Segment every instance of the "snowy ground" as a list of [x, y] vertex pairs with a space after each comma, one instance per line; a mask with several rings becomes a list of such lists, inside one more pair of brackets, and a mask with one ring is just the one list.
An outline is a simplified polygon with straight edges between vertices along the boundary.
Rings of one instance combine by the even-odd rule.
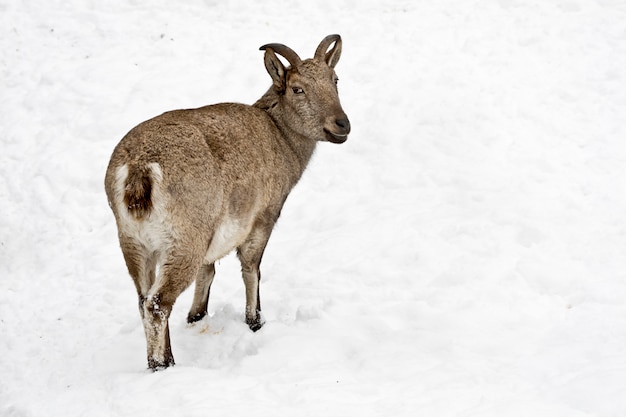
[[[0, 416], [51, 416], [470, 416], [624, 417], [626, 413], [626, 4], [621, 0], [378, 1], [350, 0], [293, 2], [229, 0], [170, 2], [28, 1], [0, 0], [0, 74], [2, 97], [0, 115]], [[156, 374], [146, 370], [145, 343], [132, 283], [126, 272], [103, 189], [104, 172], [113, 147], [133, 125], [164, 111], [225, 101], [254, 102], [270, 85], [258, 46], [270, 42], [286, 43], [306, 58], [326, 34], [341, 33], [345, 50], [338, 66], [341, 100], [354, 128], [345, 145], [320, 144], [314, 160], [287, 203], [264, 258], [262, 296], [266, 326], [254, 335], [243, 322], [244, 294], [236, 259], [228, 257], [219, 264], [209, 307], [210, 318], [190, 327], [184, 323], [192, 292], [181, 295], [171, 319], [173, 349], [178, 366]]]

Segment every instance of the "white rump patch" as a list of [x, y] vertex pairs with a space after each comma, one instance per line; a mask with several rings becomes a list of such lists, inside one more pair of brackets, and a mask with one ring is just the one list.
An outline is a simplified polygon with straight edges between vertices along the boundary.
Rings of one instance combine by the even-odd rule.
[[146, 218], [139, 220], [130, 214], [124, 203], [125, 182], [128, 176], [129, 169], [127, 164], [118, 167], [115, 176], [115, 195], [114, 202], [119, 218], [119, 228], [124, 234], [138, 241], [150, 252], [158, 251], [162, 251], [171, 245], [173, 233], [171, 225], [166, 219], [167, 215], [165, 198], [161, 188], [161, 184], [163, 177], [162, 169], [158, 163], [151, 163], [147, 165], [149, 169], [152, 182], [151, 198], [152, 206], [151, 212]]

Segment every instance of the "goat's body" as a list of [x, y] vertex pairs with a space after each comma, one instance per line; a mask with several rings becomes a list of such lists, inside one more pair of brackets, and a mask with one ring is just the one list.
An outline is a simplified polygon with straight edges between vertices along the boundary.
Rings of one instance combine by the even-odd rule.
[[[260, 262], [268, 240], [287, 196], [302, 174], [319, 140], [343, 143], [349, 131], [349, 123], [338, 102], [333, 68], [340, 52], [339, 36], [334, 35], [321, 42], [314, 60], [302, 61], [284, 45], [271, 44], [297, 62], [302, 74], [293, 71], [294, 82], [311, 87], [322, 77], [318, 91], [312, 88], [307, 102], [296, 96], [303, 88], [294, 86], [294, 96], [289, 98], [275, 86], [287, 85], [290, 73], [284, 69], [272, 50], [266, 51], [266, 67], [276, 84], [254, 106], [226, 103], [193, 109], [168, 112], [140, 124], [123, 138], [113, 152], [105, 178], [105, 190], [117, 223], [119, 240], [128, 270], [135, 283], [148, 346], [148, 365], [153, 369], [174, 365], [169, 336], [168, 319], [177, 296], [195, 280], [196, 287], [188, 321], [197, 321], [206, 315], [209, 293], [215, 272], [214, 262], [235, 249], [240, 260], [246, 291], [246, 321], [252, 330], [258, 330], [262, 324], [259, 294]], [[332, 51], [325, 53], [331, 42], [337, 42]]]
[[[267, 113], [253, 106], [226, 103], [195, 109], [169, 112], [140, 124], [124, 137], [113, 153], [106, 177], [106, 191], [117, 219], [128, 238], [136, 241], [150, 250], [160, 252], [177, 240], [177, 236], [193, 236], [196, 242], [184, 242], [198, 247], [207, 263], [211, 263], [227, 254], [243, 243], [256, 221], [272, 221], [276, 219], [287, 195], [295, 183], [293, 174], [303, 170], [295, 154]], [[128, 184], [129, 173], [135, 170], [146, 172], [150, 180], [152, 210], [147, 216], [138, 218], [134, 213], [134, 207], [125, 204], [124, 192], [134, 184]], [[220, 123], [220, 119], [240, 121], [236, 124]]]
[[[227, 103], [194, 109], [169, 112], [142, 123], [128, 133], [114, 150], [106, 177], [105, 188], [118, 224], [120, 242], [128, 268], [135, 281], [140, 299], [145, 304], [141, 307], [144, 320], [152, 315], [155, 307], [159, 312], [166, 306], [171, 306], [180, 293], [198, 278], [197, 296], [190, 312], [190, 321], [204, 316], [210, 283], [203, 282], [204, 269], [214, 270], [213, 263], [235, 249], [239, 249], [239, 255], [251, 258], [251, 267], [257, 275], [261, 255], [287, 195], [304, 169], [267, 112], [252, 106]], [[253, 289], [248, 298], [255, 298], [246, 314], [248, 323], [255, 328], [261, 327], [259, 293]], [[174, 362], [165, 353], [166, 361], [155, 359], [154, 366], [166, 366]], [[128, 193], [132, 190], [137, 203], [129, 205]], [[258, 285], [258, 277], [252, 277], [249, 285]], [[162, 357], [160, 350], [148, 356]], [[138, 210], [144, 200], [148, 208]], [[311, 154], [315, 142], [311, 142]], [[237, 120], [236, 124], [227, 122]]]

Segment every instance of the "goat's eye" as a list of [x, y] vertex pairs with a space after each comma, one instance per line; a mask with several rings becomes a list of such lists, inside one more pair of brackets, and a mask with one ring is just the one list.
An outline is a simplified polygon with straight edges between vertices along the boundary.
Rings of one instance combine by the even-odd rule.
[[298, 87], [293, 87], [292, 89], [293, 93], [299, 95], [299, 94], [303, 94], [304, 92], [304, 90], [302, 88]]

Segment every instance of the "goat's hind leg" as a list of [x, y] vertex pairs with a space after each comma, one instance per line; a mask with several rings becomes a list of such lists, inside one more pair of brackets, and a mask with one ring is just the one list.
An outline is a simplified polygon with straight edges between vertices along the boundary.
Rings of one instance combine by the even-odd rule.
[[144, 328], [147, 344], [149, 368], [154, 369], [161, 367], [165, 367], [173, 364], [173, 359], [169, 345], [169, 340], [164, 349], [163, 357], [168, 357], [168, 359], [160, 361], [160, 364], [151, 359], [154, 341], [157, 337], [158, 327], [163, 327], [163, 323], [156, 323], [152, 318], [154, 307], [154, 297], [150, 297], [150, 291], [153, 286], [155, 281], [157, 257], [156, 253], [150, 253], [142, 244], [131, 238], [123, 236], [120, 239], [120, 243], [128, 271], [132, 278], [135, 285], [138, 296], [138, 305]]
[[209, 264], [203, 264], [196, 279], [193, 303], [187, 317], [187, 323], [193, 323], [201, 320], [206, 316], [207, 312], [209, 295], [210, 295], [210, 288], [215, 275], [215, 270], [214, 263]]
[[148, 251], [142, 244], [131, 238], [124, 236], [120, 236], [120, 244], [128, 271], [135, 285], [140, 300], [145, 297], [152, 286], [154, 282], [156, 269], [156, 254]]
[[147, 353], [148, 367], [153, 370], [157, 370], [166, 368], [175, 365], [174, 357], [172, 353], [169, 332], [169, 325], [168, 320], [173, 306], [162, 302], [161, 294], [154, 294], [145, 298], [142, 305], [143, 309], [143, 322], [147, 345]]
[[[161, 257], [155, 252], [151, 253], [146, 250], [144, 246], [129, 238], [120, 238], [121, 245], [129, 272], [135, 284], [139, 299], [139, 306], [146, 338], [148, 367], [153, 370], [166, 368], [175, 364], [170, 341], [168, 320], [175, 301], [180, 294], [198, 274], [198, 270], [201, 264], [201, 257], [183, 251], [170, 248], [165, 256]], [[156, 268], [159, 259], [163, 260], [157, 277]]]
[[168, 367], [175, 364], [171, 349], [168, 320], [175, 302], [178, 297], [198, 275], [202, 260], [201, 255], [196, 254], [189, 250], [183, 250], [178, 247], [171, 247], [163, 258], [163, 262], [155, 282], [149, 292], [144, 303], [144, 328], [146, 333], [149, 367], [154, 370]]

